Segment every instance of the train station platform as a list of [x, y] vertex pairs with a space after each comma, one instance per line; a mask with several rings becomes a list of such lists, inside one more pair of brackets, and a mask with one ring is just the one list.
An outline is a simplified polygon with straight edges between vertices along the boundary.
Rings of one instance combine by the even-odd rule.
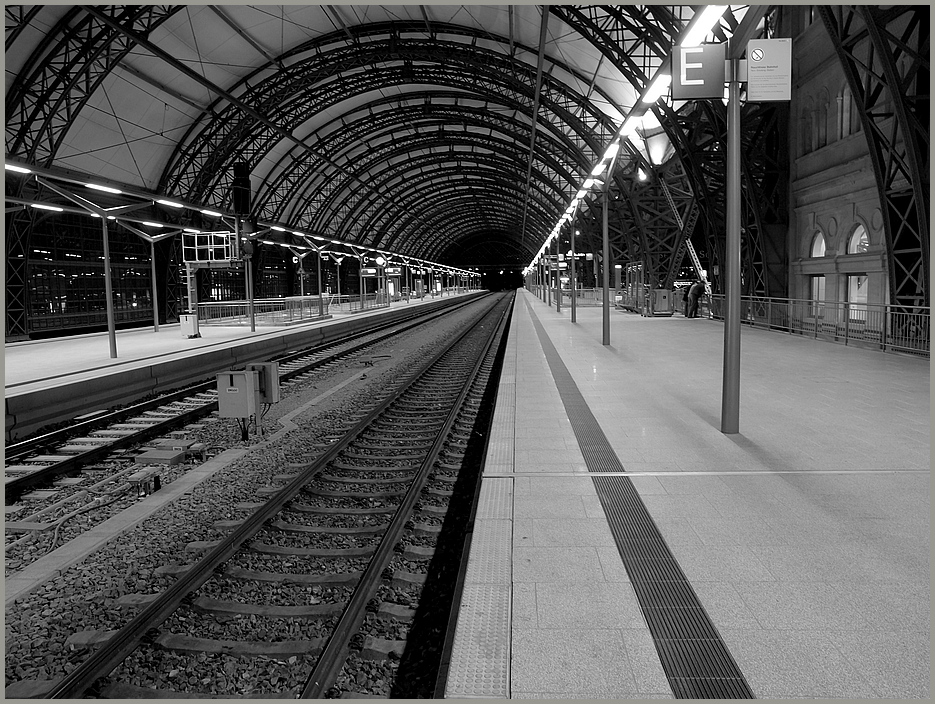
[[291, 349], [320, 344], [339, 335], [364, 327], [371, 316], [401, 317], [410, 309], [442, 303], [464, 295], [452, 291], [439, 296], [393, 302], [390, 306], [349, 313], [335, 312], [328, 316], [286, 326], [256, 324], [252, 331], [249, 324], [224, 326], [202, 324], [199, 337], [190, 338], [182, 334], [179, 323], [116, 331], [117, 358], [111, 358], [108, 332], [101, 332], [56, 338], [6, 343], [4, 359], [6, 440], [16, 440], [58, 421], [61, 413], [74, 417], [132, 399], [180, 387], [224, 369], [237, 368], [244, 363], [268, 358]]
[[446, 698], [705, 698], [717, 696], [769, 698], [927, 698], [930, 694], [930, 390], [928, 361], [744, 327], [742, 331], [740, 433], [720, 433], [723, 324], [713, 320], [612, 313], [610, 347], [601, 346], [601, 308], [578, 308], [576, 323], [522, 289], [515, 304], [446, 687]]
[[193, 351], [225, 346], [247, 340], [278, 336], [308, 328], [336, 324], [344, 320], [379, 315], [402, 308], [414, 307], [449, 298], [447, 295], [395, 302], [388, 306], [350, 313], [333, 311], [329, 316], [290, 326], [256, 324], [252, 332], [248, 323], [240, 325], [200, 325], [200, 337], [190, 338], [182, 336], [179, 323], [161, 324], [156, 332], [152, 326], [116, 331], [117, 358], [111, 358], [107, 331], [70, 336], [6, 343], [4, 371], [6, 393], [60, 385], [64, 379], [75, 379], [149, 365], [172, 358], [188, 356]]

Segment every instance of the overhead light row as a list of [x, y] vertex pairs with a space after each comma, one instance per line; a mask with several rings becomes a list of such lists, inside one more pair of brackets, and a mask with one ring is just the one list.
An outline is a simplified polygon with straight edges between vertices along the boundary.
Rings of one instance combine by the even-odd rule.
[[[277, 224], [266, 224], [261, 225], [277, 232], [290, 232], [297, 237], [310, 238], [320, 242], [329, 242], [333, 244], [354, 248], [388, 256], [397, 256], [409, 261], [419, 262], [421, 266], [426, 266], [453, 273], [460, 273], [468, 275], [477, 275], [469, 271], [430, 262], [413, 257], [400, 255], [360, 245], [354, 245], [334, 239], [330, 239], [316, 235], [310, 235], [300, 231], [288, 229]], [[223, 213], [207, 209], [203, 209], [166, 199], [155, 199], [154, 202], [168, 207], [179, 209], [186, 208], [196, 210], [208, 217], [219, 218], [224, 217]], [[117, 195], [124, 194], [122, 190], [109, 186], [93, 183], [83, 183], [86, 188]], [[64, 208], [53, 205], [41, 203], [29, 203], [32, 208], [55, 212], [64, 212]], [[23, 166], [5, 163], [5, 170], [22, 174], [32, 174], [33, 170]], [[144, 221], [138, 224], [149, 227], [160, 229], [167, 227], [179, 227], [176, 225], [168, 226], [164, 224], [150, 221]], [[202, 231], [194, 228], [182, 228], [183, 232], [191, 234], [202, 234]], [[264, 240], [260, 240], [267, 243], [306, 249], [300, 245], [290, 245]], [[116, 220], [115, 216], [107, 216], [107, 220]], [[94, 217], [101, 217], [93, 213], [87, 213]], [[140, 197], [146, 197], [136, 194], [131, 194]]]
[[[668, 59], [660, 67], [656, 74], [620, 127], [617, 134], [581, 186], [532, 261], [523, 271], [523, 276], [527, 275], [537, 264], [554, 238], [558, 237], [562, 225], [573, 217], [578, 205], [594, 185], [602, 182], [597, 180], [608, 168], [624, 142], [640, 139], [637, 133], [651, 105], [667, 94], [671, 81], [671, 75], [668, 71]], [[729, 6], [725, 5], [710, 5], [694, 15], [677, 46], [688, 47], [700, 45]], [[640, 178], [645, 180], [645, 174], [640, 171]]]

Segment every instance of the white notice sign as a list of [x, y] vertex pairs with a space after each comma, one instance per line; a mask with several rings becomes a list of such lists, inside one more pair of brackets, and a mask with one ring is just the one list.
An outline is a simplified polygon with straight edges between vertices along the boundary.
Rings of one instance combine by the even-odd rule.
[[787, 101], [791, 99], [792, 72], [792, 41], [789, 37], [780, 39], [772, 39], [750, 40], [747, 45], [747, 101]]

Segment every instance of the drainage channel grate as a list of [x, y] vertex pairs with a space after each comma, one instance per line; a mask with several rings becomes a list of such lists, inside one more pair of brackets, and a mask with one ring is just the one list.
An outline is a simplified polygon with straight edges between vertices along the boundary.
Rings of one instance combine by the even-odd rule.
[[629, 478], [618, 476], [599, 476], [604, 472], [620, 472], [624, 469], [544, 329], [527, 302], [531, 316], [568, 416], [589, 470], [595, 474], [593, 481], [623, 562], [651, 634], [664, 671], [676, 698], [696, 699], [731, 698], [754, 698], [753, 693], [736, 663], [677, 562]]

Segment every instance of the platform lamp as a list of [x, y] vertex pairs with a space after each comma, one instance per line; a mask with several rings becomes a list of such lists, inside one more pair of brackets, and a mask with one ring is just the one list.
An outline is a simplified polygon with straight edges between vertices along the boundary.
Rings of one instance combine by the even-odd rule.
[[325, 238], [314, 235], [309, 236], [302, 232], [297, 231], [293, 231], [294, 235], [302, 239], [317, 255], [317, 283], [319, 307], [319, 317], [324, 317], [323, 294], [321, 268], [322, 256], [326, 248], [327, 244], [316, 244], [311, 241], [313, 239], [321, 242], [325, 242]]
[[341, 263], [346, 255], [339, 255], [335, 252], [331, 252], [331, 259], [336, 263], [337, 269], [337, 293], [338, 305], [341, 306], [341, 269], [340, 271]]
[[[231, 198], [235, 219], [235, 237], [239, 237], [239, 226], [241, 222], [241, 216], [247, 216], [250, 212], [251, 188], [249, 165], [242, 161], [233, 163], [233, 177], [231, 189]], [[241, 255], [245, 263], [245, 285], [249, 315], [251, 327], [251, 332], [255, 332], [255, 315], [253, 291], [253, 283], [252, 258], [254, 247], [246, 235], [254, 231], [245, 217], [243, 221], [243, 231], [245, 238], [244, 245]]]

